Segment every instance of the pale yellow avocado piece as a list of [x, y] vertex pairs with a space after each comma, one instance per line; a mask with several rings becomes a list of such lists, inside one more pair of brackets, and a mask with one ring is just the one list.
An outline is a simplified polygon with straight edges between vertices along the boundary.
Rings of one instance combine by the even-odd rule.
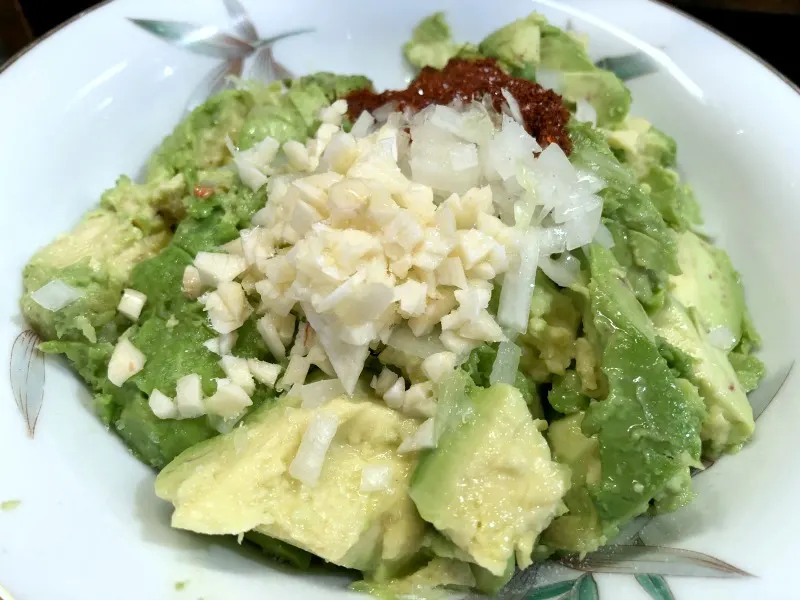
[[670, 288], [673, 296], [685, 307], [696, 311], [702, 327], [708, 332], [720, 327], [725, 327], [731, 334], [731, 347], [735, 346], [742, 337], [742, 327], [746, 309], [743, 286], [726, 252], [712, 246], [690, 231], [677, 235], [678, 261], [682, 274], [670, 276]]
[[712, 456], [738, 450], [752, 435], [755, 427], [752, 409], [745, 392], [725, 352], [709, 343], [702, 326], [697, 326], [683, 307], [673, 299], [669, 298], [664, 307], [652, 318], [658, 335], [693, 359], [693, 364], [687, 376], [697, 387], [706, 405], [707, 413], [700, 435], [707, 447], [705, 453]]
[[569, 486], [569, 470], [552, 460], [549, 447], [540, 430], [544, 421], [534, 421], [519, 391], [509, 385], [497, 384], [488, 389], [478, 389], [470, 394], [471, 410], [460, 425], [442, 434], [437, 447], [422, 458], [412, 481], [411, 495], [421, 515], [462, 550], [478, 565], [499, 576], [505, 572], [511, 555], [516, 554], [517, 563], [522, 567], [529, 565], [535, 540], [555, 516], [563, 512], [562, 498]]
[[599, 444], [596, 438], [585, 436], [580, 428], [585, 414], [581, 412], [551, 422], [547, 432], [547, 438], [553, 450], [554, 457], [557, 461], [570, 467], [572, 475], [571, 487], [563, 499], [569, 511], [567, 514], [557, 517], [543, 533], [542, 542], [551, 548], [569, 552], [591, 552], [607, 542], [589, 492], [589, 487], [599, 482], [601, 477], [601, 465], [599, 453]]
[[[416, 552], [421, 544], [425, 527], [407, 493], [410, 476], [416, 461], [414, 454], [399, 455], [396, 451], [402, 440], [419, 426], [419, 421], [405, 417], [382, 404], [365, 397], [349, 399], [343, 395], [317, 409], [303, 409], [291, 398], [260, 410], [242, 426], [225, 435], [204, 442], [185, 451], [161, 472], [156, 481], [156, 495], [175, 504], [172, 526], [206, 534], [238, 534], [253, 530], [287, 542], [313, 553], [332, 563], [361, 570], [370, 570], [376, 562], [398, 560]], [[338, 416], [339, 426], [326, 456], [321, 475], [316, 485], [310, 487], [291, 477], [288, 471], [314, 410], [323, 411]], [[390, 489], [369, 493], [360, 491], [362, 469], [368, 465], [388, 465], [393, 470]]]

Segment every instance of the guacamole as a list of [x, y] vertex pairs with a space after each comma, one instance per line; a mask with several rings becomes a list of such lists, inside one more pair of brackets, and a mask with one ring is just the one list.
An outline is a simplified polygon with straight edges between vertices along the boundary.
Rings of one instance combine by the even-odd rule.
[[[366, 76], [319, 73], [277, 83], [241, 82], [195, 109], [154, 151], [142, 182], [121, 176], [74, 228], [34, 254], [23, 272], [22, 312], [46, 353], [63, 356], [92, 390], [96, 414], [138, 458], [156, 470], [155, 494], [173, 507], [172, 526], [205, 535], [233, 536], [298, 569], [321, 566], [361, 573], [353, 588], [382, 598], [447, 596], [443, 588], [496, 594], [518, 570], [554, 555], [591, 552], [612, 541], [621, 528], [641, 514], [671, 511], [693, 500], [691, 470], [745, 446], [756, 427], [747, 395], [765, 374], [756, 353], [760, 340], [748, 312], [742, 283], [727, 254], [702, 233], [699, 202], [677, 173], [675, 141], [651, 123], [629, 113], [631, 94], [616, 74], [595, 67], [582, 40], [533, 14], [492, 32], [478, 44], [456, 41], [442, 12], [421, 21], [401, 51], [421, 75], [405, 90], [377, 95]], [[415, 99], [433, 81], [449, 87]]]

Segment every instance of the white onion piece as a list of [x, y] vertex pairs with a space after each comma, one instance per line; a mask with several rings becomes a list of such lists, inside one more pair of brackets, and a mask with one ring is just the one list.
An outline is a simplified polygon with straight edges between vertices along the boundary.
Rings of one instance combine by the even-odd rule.
[[507, 89], [503, 88], [501, 92], [507, 103], [508, 110], [510, 116], [516, 120], [519, 124], [524, 124], [524, 119], [517, 101], [513, 96]]
[[444, 351], [445, 349], [439, 338], [440, 331], [433, 331], [426, 335], [417, 337], [413, 333], [407, 326], [401, 326], [394, 329], [387, 343], [388, 346], [402, 352], [424, 359], [434, 354]]
[[52, 312], [56, 312], [67, 306], [83, 296], [80, 292], [59, 279], [54, 279], [49, 282], [31, 294], [31, 298], [38, 304], [47, 310]]
[[566, 250], [572, 250], [586, 245], [591, 242], [599, 226], [602, 215], [602, 203], [598, 202], [597, 206], [588, 210], [582, 212], [574, 218], [565, 222], [564, 226], [566, 234]]
[[341, 340], [333, 327], [329, 324], [328, 317], [319, 314], [307, 303], [302, 303], [302, 307], [308, 321], [315, 332], [321, 345], [325, 351], [338, 378], [344, 387], [348, 395], [352, 395], [369, 353], [369, 343], [359, 345], [349, 344]]
[[402, 454], [429, 448], [433, 448], [436, 446], [435, 435], [434, 418], [429, 418], [412, 434], [405, 438], [397, 450], [399, 454]]
[[336, 398], [345, 394], [344, 388], [338, 379], [328, 379], [300, 386], [298, 393], [302, 401], [301, 408], [314, 409]]
[[[380, 123], [386, 122], [391, 114], [396, 113], [397, 109], [397, 101], [391, 101], [387, 103], [376, 109], [372, 112], [372, 115], [377, 122]], [[400, 112], [398, 114], [402, 116]]]
[[560, 72], [541, 69], [537, 69], [535, 74], [536, 82], [543, 87], [554, 91], [558, 93], [563, 85], [563, 76]]
[[318, 410], [311, 418], [302, 439], [297, 452], [289, 467], [289, 475], [309, 486], [315, 486], [319, 478], [327, 452], [338, 428], [339, 420], [337, 415]]
[[581, 122], [588, 122], [595, 126], [597, 122], [597, 111], [586, 99], [579, 99], [576, 104], [575, 119]]
[[539, 255], [539, 245], [535, 230], [529, 230], [522, 237], [519, 243], [519, 252], [520, 262], [519, 267], [506, 273], [501, 292], [497, 320], [500, 325], [518, 333], [525, 333], [528, 325], [530, 307], [535, 281], [535, 277]]
[[539, 267], [553, 282], [562, 287], [569, 287], [578, 281], [580, 269], [580, 261], [575, 257], [570, 254], [564, 253], [557, 259], [553, 259], [549, 257], [540, 257], [539, 262]]
[[608, 228], [601, 222], [598, 227], [595, 233], [593, 240], [595, 242], [606, 248], [613, 248], [615, 243], [612, 234]]
[[515, 383], [518, 368], [521, 356], [521, 348], [512, 342], [504, 341], [499, 344], [498, 351], [492, 369], [490, 376], [490, 384], [503, 383], [511, 385]]
[[712, 329], [708, 332], [707, 338], [710, 344], [718, 348], [727, 352], [731, 350], [736, 345], [737, 340], [733, 332], [728, 328], [724, 326], [719, 326]]
[[390, 486], [392, 478], [392, 468], [388, 465], [368, 465], [362, 468], [361, 482], [360, 487], [360, 491], [368, 493], [387, 490]]
[[375, 122], [375, 118], [367, 111], [363, 111], [354, 124], [350, 132], [353, 137], [358, 138], [362, 138], [366, 136]]
[[566, 233], [563, 226], [557, 226], [553, 227], [547, 227], [539, 230], [540, 256], [548, 256], [566, 251]]

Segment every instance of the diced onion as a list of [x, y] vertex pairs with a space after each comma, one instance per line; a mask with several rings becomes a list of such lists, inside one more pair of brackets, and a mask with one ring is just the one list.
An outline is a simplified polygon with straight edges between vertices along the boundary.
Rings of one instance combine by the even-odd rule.
[[597, 119], [597, 111], [586, 99], [579, 99], [577, 103], [575, 114], [575, 118], [577, 121], [586, 122], [596, 125]]
[[362, 468], [361, 482], [360, 487], [360, 491], [368, 493], [387, 490], [390, 486], [392, 478], [392, 468], [388, 465], [368, 465]]
[[59, 279], [54, 279], [49, 282], [31, 294], [31, 298], [38, 304], [47, 310], [52, 312], [56, 312], [67, 306], [82, 297], [82, 293]]
[[521, 355], [521, 348], [512, 342], [504, 341], [499, 344], [498, 351], [492, 369], [490, 376], [490, 384], [501, 383], [512, 385], [515, 383], [518, 368]]
[[524, 119], [517, 101], [513, 96], [507, 89], [503, 88], [501, 92], [507, 103], [510, 116], [516, 120], [519, 124], [524, 124]]
[[527, 329], [531, 302], [539, 256], [539, 245], [535, 231], [530, 230], [523, 235], [519, 243], [519, 250], [520, 262], [519, 267], [506, 273], [501, 292], [497, 319], [499, 324], [515, 332], [524, 333]]
[[299, 388], [298, 393], [302, 401], [301, 406], [308, 409], [316, 408], [332, 400], [345, 394], [344, 388], [338, 379], [329, 379], [303, 385]]
[[540, 257], [539, 262], [539, 266], [542, 270], [553, 282], [562, 287], [569, 287], [578, 281], [580, 269], [580, 261], [575, 257], [568, 253], [564, 253], [557, 259], [553, 259], [549, 257]]
[[303, 436], [297, 452], [289, 467], [289, 475], [309, 486], [315, 486], [320, 476], [325, 457], [339, 425], [339, 420], [336, 415], [320, 410], [313, 415]]
[[731, 350], [736, 345], [737, 341], [736, 337], [730, 329], [724, 326], [719, 326], [709, 330], [707, 337], [709, 343], [718, 348], [727, 352]]
[[424, 359], [434, 354], [441, 352], [446, 349], [439, 339], [440, 332], [434, 331], [422, 336], [415, 336], [411, 330], [406, 326], [402, 326], [394, 329], [387, 343], [387, 346], [416, 357]]
[[353, 125], [350, 134], [356, 138], [363, 138], [368, 134], [370, 129], [375, 122], [375, 118], [367, 111], [363, 111], [356, 121]]
[[594, 240], [597, 243], [606, 248], [613, 248], [615, 243], [612, 235], [609, 229], [601, 222], [595, 233]]
[[543, 87], [554, 91], [558, 93], [563, 84], [563, 76], [560, 72], [541, 69], [537, 69], [535, 74], [536, 82]]
[[434, 418], [429, 418], [412, 434], [405, 438], [398, 448], [398, 453], [403, 454], [429, 448], [433, 448], [436, 446], [435, 437], [435, 433]]

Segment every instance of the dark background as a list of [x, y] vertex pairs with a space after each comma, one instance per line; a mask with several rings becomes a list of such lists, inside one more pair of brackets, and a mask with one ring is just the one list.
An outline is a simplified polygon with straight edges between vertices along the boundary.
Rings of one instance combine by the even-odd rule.
[[[800, 0], [673, 0], [671, 3], [712, 26], [751, 50], [795, 82], [800, 84], [800, 52], [793, 36], [800, 31]], [[30, 30], [30, 37], [35, 39], [79, 12], [98, 3], [88, 0], [0, 0], [0, 33], [4, 32], [3, 21], [13, 22], [15, 8], [22, 12]], [[4, 33], [0, 38], [6, 39], [8, 34]], [[4, 30], [15, 32], [13, 27]]]

